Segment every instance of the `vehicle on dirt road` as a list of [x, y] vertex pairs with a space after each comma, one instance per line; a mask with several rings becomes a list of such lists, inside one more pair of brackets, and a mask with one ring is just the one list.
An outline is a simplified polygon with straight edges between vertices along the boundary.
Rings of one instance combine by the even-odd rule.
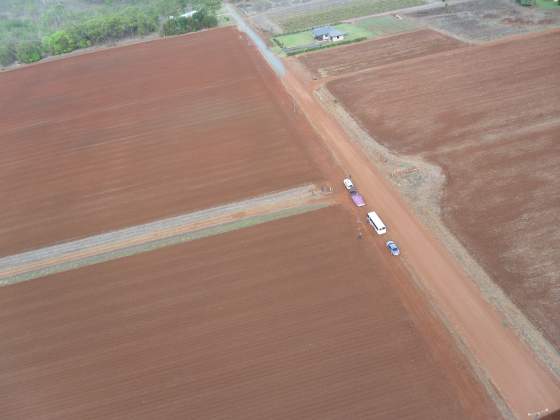
[[350, 191], [352, 202], [358, 207], [362, 207], [366, 205], [365, 201], [363, 197], [358, 191], [354, 190]]
[[343, 181], [345, 188], [349, 191], [351, 191], [354, 187], [353, 183], [352, 183], [351, 179], [347, 178], [346, 177]]
[[365, 201], [362, 195], [358, 192], [350, 178], [345, 178], [343, 181], [344, 185], [346, 189], [350, 193], [352, 201], [357, 207], [361, 207], [365, 206]]
[[367, 219], [367, 220], [370, 225], [371, 225], [378, 235], [381, 235], [386, 233], [387, 232], [387, 228], [386, 227], [380, 218], [375, 211], [368, 212]]
[[397, 246], [395, 242], [390, 240], [386, 242], [386, 246], [391, 253], [392, 255], [397, 256], [400, 254], [400, 250], [398, 246]]

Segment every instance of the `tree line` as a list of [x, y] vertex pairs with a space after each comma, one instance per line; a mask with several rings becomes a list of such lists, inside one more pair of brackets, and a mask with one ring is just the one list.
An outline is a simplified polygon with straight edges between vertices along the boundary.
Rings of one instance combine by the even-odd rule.
[[[118, 3], [117, 5], [109, 4], [96, 13], [77, 13], [67, 9], [62, 2], [50, 5], [40, 12], [39, 18], [21, 17], [10, 18], [0, 17], [0, 65], [7, 66], [16, 62], [29, 63], [37, 61], [48, 55], [56, 55], [70, 52], [80, 48], [84, 48], [126, 38], [143, 36], [158, 32], [163, 36], [175, 35], [217, 26], [218, 22], [216, 12], [222, 7], [222, 0], [134, 0], [132, 5], [125, 0], [105, 0], [105, 3]], [[174, 17], [184, 13], [188, 7], [197, 12], [191, 17]]]

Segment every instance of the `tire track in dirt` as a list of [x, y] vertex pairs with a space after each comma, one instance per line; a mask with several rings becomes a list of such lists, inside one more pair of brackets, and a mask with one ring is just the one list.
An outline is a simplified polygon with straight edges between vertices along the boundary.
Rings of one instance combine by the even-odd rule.
[[[280, 213], [284, 210], [299, 210], [303, 212], [316, 209], [318, 204], [328, 205], [335, 200], [331, 194], [332, 188], [328, 186], [319, 187], [313, 184], [309, 184], [287, 190], [165, 219], [110, 232], [6, 257], [0, 259], [0, 286], [11, 284], [53, 273], [49, 268], [71, 264], [73, 268], [90, 264], [93, 257], [115, 253], [114, 258], [120, 258], [119, 252], [136, 246], [139, 253], [143, 250], [139, 246], [239, 221], [249, 222], [242, 227], [262, 223], [258, 218], [267, 215], [275, 214], [279, 217], [286, 217]], [[138, 252], [128, 252], [127, 256]]]

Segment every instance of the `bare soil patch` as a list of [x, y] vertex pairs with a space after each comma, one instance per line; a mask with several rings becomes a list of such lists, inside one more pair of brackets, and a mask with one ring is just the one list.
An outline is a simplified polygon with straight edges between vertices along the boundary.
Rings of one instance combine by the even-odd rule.
[[445, 9], [427, 9], [408, 12], [404, 11], [405, 15], [421, 23], [451, 34], [459, 38], [474, 42], [483, 42], [513, 35], [555, 28], [560, 27], [560, 10], [547, 10], [534, 7], [522, 7], [513, 0], [472, 0], [470, 1], [454, 2], [450, 1]]
[[306, 122], [294, 113], [292, 103], [271, 71], [242, 34], [230, 27], [185, 36], [122, 47], [45, 63], [0, 74], [0, 148], [0, 195], [6, 198], [0, 208], [0, 257], [48, 245], [192, 211], [321, 179], [317, 165], [312, 162], [308, 149], [316, 137]]
[[298, 59], [317, 75], [324, 76], [338, 76], [348, 73], [388, 64], [462, 47], [466, 44], [432, 30], [426, 29], [346, 46], [339, 48], [309, 53]]
[[552, 227], [560, 224], [560, 190], [558, 186], [560, 150], [557, 140], [560, 136], [560, 78], [554, 69], [560, 60], [558, 46], [560, 31], [523, 37], [490, 45], [447, 52], [430, 57], [408, 61], [406, 66], [393, 65], [337, 80], [329, 84], [329, 88], [359, 120], [377, 141], [401, 154], [420, 157], [442, 167], [447, 176], [442, 202], [442, 213], [444, 221], [496, 282], [558, 349], [560, 345], [560, 265], [560, 233]]
[[417, 326], [418, 318], [399, 299], [394, 284], [406, 271], [380, 247], [372, 247], [369, 241], [356, 239], [356, 226], [341, 206], [322, 210], [226, 234], [7, 287], [0, 289], [0, 392], [4, 417], [29, 419], [122, 418], [316, 418], [493, 418], [498, 415], [453, 350], [442, 337], [436, 358], [431, 350], [433, 335], [425, 336]]

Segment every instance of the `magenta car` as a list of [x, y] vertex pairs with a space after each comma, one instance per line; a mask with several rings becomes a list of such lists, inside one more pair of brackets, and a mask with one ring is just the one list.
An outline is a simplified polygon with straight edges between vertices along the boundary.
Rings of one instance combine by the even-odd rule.
[[351, 198], [354, 203], [357, 207], [360, 207], [365, 206], [366, 203], [365, 202], [363, 197], [357, 191], [353, 191], [349, 194], [351, 194]]

